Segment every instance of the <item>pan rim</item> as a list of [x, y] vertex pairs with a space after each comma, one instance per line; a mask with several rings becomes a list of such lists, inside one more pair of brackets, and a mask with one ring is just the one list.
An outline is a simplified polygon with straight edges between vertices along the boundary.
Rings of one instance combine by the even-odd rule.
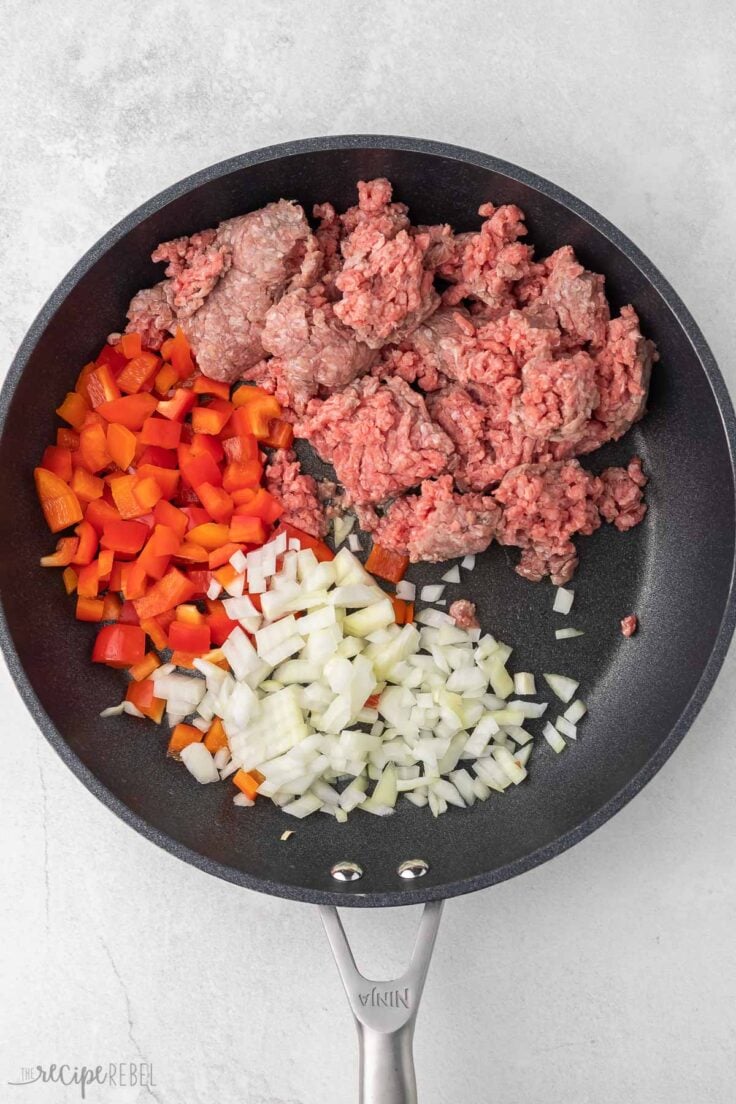
[[[450, 898], [488, 887], [524, 873], [566, 851], [600, 827], [642, 790], [679, 745], [705, 703], [724, 661], [736, 626], [736, 540], [731, 551], [731, 575], [727, 598], [712, 650], [689, 701], [674, 726], [644, 766], [604, 805], [554, 841], [495, 870], [439, 885], [402, 886], [391, 892], [361, 892], [353, 889], [317, 890], [252, 876], [190, 849], [146, 821], [110, 791], [72, 750], [44, 709], [25, 672], [13, 642], [0, 597], [0, 642], [11, 677], [28, 711], [54, 750], [81, 782], [102, 803], [146, 839], [198, 869], [239, 886], [304, 903], [364, 907], [400, 906]], [[353, 149], [399, 150], [436, 156], [495, 171], [541, 192], [596, 229], [634, 263], [668, 306], [693, 347], [713, 393], [727, 444], [736, 490], [736, 417], [726, 383], [701, 331], [682, 300], [658, 269], [626, 235], [586, 203], [543, 177], [494, 156], [460, 146], [414, 137], [351, 134], [300, 139], [263, 147], [205, 167], [162, 190], [129, 213], [101, 237], [64, 276], [32, 322], [10, 366], [0, 390], [0, 437], [4, 432], [9, 406], [29, 359], [45, 329], [69, 293], [104, 254], [145, 219], [202, 184], [257, 164], [307, 153]]]

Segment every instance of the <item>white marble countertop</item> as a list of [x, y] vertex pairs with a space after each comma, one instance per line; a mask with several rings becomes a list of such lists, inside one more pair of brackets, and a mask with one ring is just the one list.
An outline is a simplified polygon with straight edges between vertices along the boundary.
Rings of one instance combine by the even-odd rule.
[[[736, 387], [733, 296], [736, 158], [733, 63], [736, 28], [727, 2], [590, 4], [582, 0], [485, 4], [481, 0], [327, 3], [222, 0], [218, 3], [75, 0], [64, 6], [6, 0], [3, 11], [4, 62], [0, 75], [1, 223], [5, 277], [0, 285], [1, 361], [6, 365], [33, 316], [66, 270], [110, 225], [151, 194], [200, 167], [260, 145], [320, 133], [377, 132], [425, 136], [475, 147], [524, 165], [578, 194], [628, 233], [672, 282], [701, 325], [732, 388]], [[155, 1100], [162, 1104], [314, 1104], [355, 1099], [354, 1032], [316, 911], [222, 884], [149, 845], [107, 812], [70, 774], [39, 735], [3, 668], [0, 677], [6, 746], [0, 815], [0, 1100], [56, 1104], [80, 1099], [77, 1088], [5, 1086], [29, 1063], [152, 1062], [154, 1089], [89, 1088], [90, 1104]], [[585, 843], [520, 879], [447, 905], [419, 1021], [415, 1047], [423, 1103], [495, 1101], [511, 1104], [731, 1104], [735, 1097], [736, 809], [730, 760], [736, 718], [734, 653], [684, 745], [640, 797]], [[415, 909], [347, 915], [364, 966], [385, 975], [402, 967], [416, 919]]]

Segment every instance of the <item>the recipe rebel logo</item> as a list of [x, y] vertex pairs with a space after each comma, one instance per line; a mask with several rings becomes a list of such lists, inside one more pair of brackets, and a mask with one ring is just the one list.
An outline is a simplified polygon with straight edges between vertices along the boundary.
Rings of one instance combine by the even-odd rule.
[[20, 1087], [36, 1084], [50, 1084], [68, 1087], [77, 1087], [81, 1101], [87, 1099], [88, 1090], [96, 1086], [111, 1088], [154, 1088], [155, 1084], [152, 1064], [143, 1062], [110, 1062], [93, 1066], [51, 1063], [47, 1065], [38, 1064], [21, 1067], [19, 1077], [6, 1081], [9, 1086]]

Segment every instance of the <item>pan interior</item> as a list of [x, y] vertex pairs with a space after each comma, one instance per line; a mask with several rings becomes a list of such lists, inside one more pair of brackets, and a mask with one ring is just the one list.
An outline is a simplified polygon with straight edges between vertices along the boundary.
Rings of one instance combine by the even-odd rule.
[[[490, 158], [417, 142], [396, 142], [392, 149], [330, 139], [244, 157], [170, 190], [99, 245], [86, 272], [68, 277], [30, 334], [4, 392], [7, 410], [0, 450], [0, 508], [14, 535], [0, 561], [0, 591], [6, 622], [4, 640], [15, 678], [46, 734], [94, 791], [159, 843], [222, 878], [304, 900], [341, 900], [346, 904], [390, 904], [459, 892], [505, 878], [577, 839], [636, 790], [676, 744], [685, 728], [683, 718], [714, 650], [726, 651], [721, 626], [730, 597], [734, 552], [734, 484], [729, 436], [732, 416], [714, 366], [708, 375], [684, 325], [618, 234], [597, 228], [570, 197]], [[568, 242], [588, 268], [603, 273], [613, 310], [632, 301], [661, 355], [653, 377], [649, 414], [624, 440], [584, 459], [592, 471], [639, 454], [650, 477], [647, 520], [628, 535], [608, 528], [581, 541], [574, 614], [565, 622], [551, 612], [553, 588], [524, 581], [512, 571], [513, 553], [496, 546], [481, 557], [458, 591], [476, 601], [483, 626], [514, 646], [514, 669], [559, 672], [577, 677], [590, 711], [576, 744], [559, 757], [540, 741], [525, 785], [464, 811], [452, 809], [439, 819], [404, 802], [390, 819], [354, 814], [345, 826], [324, 815], [293, 824], [268, 801], [246, 811], [233, 807], [229, 785], [199, 787], [183, 768], [165, 759], [166, 733], [126, 717], [102, 723], [98, 711], [120, 699], [123, 675], [88, 663], [94, 627], [75, 623], [57, 572], [42, 572], [36, 565], [53, 544], [32, 493], [32, 470], [55, 432], [54, 407], [111, 330], [119, 329], [131, 294], [161, 277], [148, 256], [159, 241], [205, 227], [283, 196], [297, 199], [306, 207], [329, 198], [340, 210], [354, 201], [356, 180], [386, 174], [417, 222], [449, 222], [460, 230], [478, 226], [477, 207], [487, 201], [519, 203], [540, 256]], [[331, 865], [340, 858], [358, 861], [366, 873], [359, 882], [338, 885], [329, 875]], [[402, 860], [424, 858], [430, 869], [420, 883], [403, 883], [396, 871]], [[637, 612], [642, 631], [627, 641], [619, 633], [619, 618]], [[567, 622], [586, 631], [580, 639], [557, 643], [553, 631]], [[411, 576], [419, 583], [438, 579], [438, 568], [420, 567]], [[285, 825], [296, 831], [287, 844], [278, 839]]]

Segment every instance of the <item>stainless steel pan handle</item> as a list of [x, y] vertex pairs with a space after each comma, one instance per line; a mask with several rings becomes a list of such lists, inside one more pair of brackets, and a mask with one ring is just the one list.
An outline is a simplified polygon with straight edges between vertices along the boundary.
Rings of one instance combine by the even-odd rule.
[[360, 1104], [417, 1104], [417, 1094], [412, 1049], [414, 1025], [441, 917], [443, 902], [433, 902], [425, 905], [409, 967], [401, 977], [385, 981], [372, 981], [362, 976], [357, 968], [337, 910], [331, 906], [319, 906], [322, 919], [355, 1020], [359, 1041], [360, 1069]]

